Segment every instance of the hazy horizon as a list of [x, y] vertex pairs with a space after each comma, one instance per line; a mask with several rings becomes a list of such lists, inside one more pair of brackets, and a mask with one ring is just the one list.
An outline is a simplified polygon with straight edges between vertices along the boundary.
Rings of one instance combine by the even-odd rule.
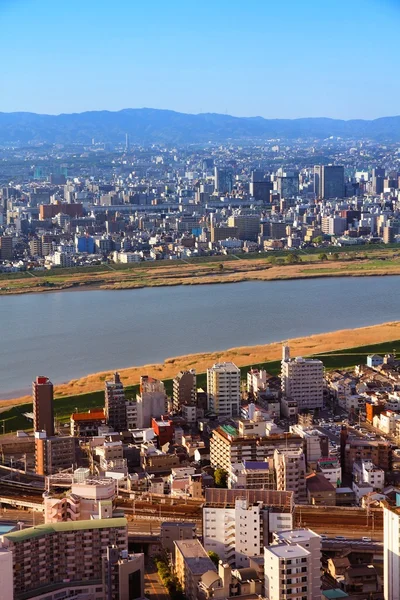
[[212, 113], [273, 119], [318, 118], [369, 120], [397, 114], [400, 83], [396, 75], [398, 69], [396, 41], [400, 24], [400, 8], [398, 0], [337, 0], [323, 3], [319, 0], [285, 0], [281, 2], [258, 0], [248, 3], [237, 0], [203, 1], [200, 6], [179, 0], [166, 3], [161, 0], [145, 3], [120, 0], [112, 5], [106, 0], [65, 1], [41, 0], [0, 0], [3, 52], [7, 56], [0, 68], [3, 83], [0, 104], [1, 112], [31, 112], [41, 114], [66, 114], [102, 110], [118, 111], [128, 106], [147, 106], [191, 114]]

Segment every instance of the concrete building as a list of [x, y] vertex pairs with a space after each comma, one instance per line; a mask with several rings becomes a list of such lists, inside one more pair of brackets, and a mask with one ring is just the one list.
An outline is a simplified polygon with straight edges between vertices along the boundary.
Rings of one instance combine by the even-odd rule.
[[326, 199], [333, 198], [343, 198], [344, 194], [344, 166], [322, 165], [323, 166], [318, 165], [314, 167], [314, 190], [318, 198]]
[[[0, 600], [14, 600], [13, 577], [13, 556], [11, 550], [5, 548], [1, 548], [2, 544], [0, 542]], [[0, 528], [0, 536], [2, 532]]]
[[151, 427], [152, 419], [154, 418], [158, 419], [166, 412], [167, 406], [167, 396], [165, 392], [165, 388], [163, 382], [148, 376], [142, 376], [140, 380], [140, 393], [136, 395], [137, 409], [137, 428], [144, 428]]
[[306, 476], [307, 501], [309, 505], [336, 506], [336, 487], [331, 483], [320, 473], [311, 473]]
[[33, 406], [34, 422], [34, 431], [45, 431], [48, 436], [54, 436], [54, 423], [53, 400], [53, 385], [47, 377], [42, 376], [38, 376], [32, 385]]
[[162, 548], [171, 554], [173, 559], [175, 559], [175, 541], [184, 540], [191, 540], [196, 538], [196, 524], [187, 522], [163, 522], [161, 525], [160, 538], [161, 536], [161, 544]]
[[276, 486], [278, 490], [292, 491], [294, 494], [294, 499], [296, 503], [307, 503], [306, 483], [305, 479], [306, 469], [305, 457], [302, 449], [291, 449], [281, 448], [275, 450], [274, 457], [274, 461], [276, 477]]
[[115, 372], [113, 380], [105, 382], [105, 414], [108, 425], [118, 432], [127, 430], [126, 413], [126, 404], [124, 388], [118, 372]]
[[175, 572], [178, 580], [182, 587], [183, 593], [188, 600], [198, 600], [198, 588], [202, 575], [210, 571], [216, 571], [216, 567], [207, 554], [201, 543], [196, 539], [184, 540], [175, 541]]
[[393, 507], [386, 504], [384, 507], [384, 593], [384, 600], [398, 600], [400, 597], [400, 506]]
[[281, 365], [281, 378], [282, 394], [286, 397], [298, 402], [298, 410], [322, 408], [323, 404], [324, 368], [322, 361], [314, 359], [305, 359], [301, 357], [294, 358], [290, 358], [290, 351], [288, 346], [283, 346], [283, 353]]
[[239, 415], [240, 403], [240, 370], [233, 362], [227, 362], [223, 363], [217, 363], [207, 370], [207, 380], [208, 408], [211, 412], [219, 416], [231, 417]]
[[294, 425], [290, 427], [290, 431], [301, 436], [304, 440], [304, 447], [307, 465], [315, 468], [317, 464], [318, 460], [329, 455], [329, 441], [328, 436], [317, 429], [303, 427], [300, 425]]
[[129, 554], [127, 550], [121, 550], [116, 546], [108, 546], [106, 556], [104, 560], [104, 566], [105, 594], [107, 599], [116, 600], [128, 600], [144, 598], [144, 554]]
[[257, 241], [258, 236], [260, 231], [260, 217], [257, 215], [233, 215], [228, 218], [228, 227], [237, 227], [237, 235], [238, 239], [242, 240], [251, 241]]
[[289, 492], [280, 492], [268, 490], [256, 490], [224, 489], [208, 488], [205, 493], [205, 504], [203, 510], [203, 538], [205, 550], [216, 552], [222, 561], [238, 567], [247, 567], [249, 563], [249, 556], [261, 555], [264, 546], [268, 544], [272, 538], [272, 533], [286, 529], [292, 529], [293, 494]]
[[74, 467], [76, 459], [76, 438], [67, 436], [58, 437], [54, 436], [50, 437], [43, 431], [35, 432], [35, 470], [38, 475], [50, 475], [60, 471], [70, 469]]
[[65, 523], [57, 523], [41, 525], [2, 535], [2, 544], [13, 554], [14, 600], [25, 600], [29, 598], [56, 600], [61, 597], [73, 597], [79, 594], [85, 594], [94, 600], [106, 600], [106, 588], [105, 555], [109, 546], [117, 547], [119, 551], [127, 551], [127, 522], [125, 518], [102, 519]]
[[264, 548], [265, 597], [269, 600], [281, 600], [284, 598], [287, 600], [314, 600], [312, 593], [312, 583], [309, 579], [311, 567], [311, 553], [307, 550], [298, 544], [290, 545], [284, 543]]
[[197, 388], [196, 381], [196, 372], [193, 370], [181, 371], [177, 375], [173, 380], [173, 406], [174, 410], [179, 411], [184, 406], [194, 407], [196, 403], [196, 392]]
[[214, 189], [216, 193], [223, 194], [230, 193], [233, 188], [233, 172], [231, 168], [227, 167], [224, 168], [220, 167], [215, 167], [214, 172]]
[[98, 410], [91, 410], [86, 413], [73, 413], [70, 418], [70, 430], [71, 436], [75, 436], [81, 438], [85, 438], [97, 436], [99, 428], [106, 424], [106, 418], [103, 408]]
[[342, 471], [339, 459], [332, 457], [326, 457], [319, 459], [317, 466], [319, 472], [335, 487], [340, 487], [342, 482]]
[[228, 489], [248, 489], [271, 490], [276, 489], [274, 465], [273, 459], [271, 458], [264, 461], [253, 461], [245, 460], [241, 463], [231, 465], [231, 468], [228, 474]]

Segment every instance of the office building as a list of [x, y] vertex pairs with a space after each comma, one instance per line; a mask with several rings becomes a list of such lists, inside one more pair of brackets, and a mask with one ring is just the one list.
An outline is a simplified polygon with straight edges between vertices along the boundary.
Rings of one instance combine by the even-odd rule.
[[53, 400], [53, 385], [47, 377], [42, 376], [38, 376], [32, 385], [33, 406], [34, 422], [34, 431], [45, 431], [48, 436], [54, 436], [54, 423]]
[[219, 416], [223, 416], [230, 417], [239, 415], [240, 403], [240, 370], [233, 362], [227, 362], [223, 363], [217, 363], [207, 370], [207, 380], [208, 410]]
[[115, 372], [113, 380], [105, 382], [105, 413], [107, 424], [118, 432], [125, 431], [127, 428], [126, 413], [126, 404], [124, 388], [118, 372]]
[[281, 367], [281, 386], [283, 395], [297, 402], [298, 410], [323, 408], [324, 367], [322, 361], [314, 359], [305, 359], [301, 357], [294, 358], [290, 358], [290, 351], [288, 346], [283, 346], [283, 353]]
[[8, 261], [13, 259], [13, 240], [12, 236], [8, 236], [4, 235], [0, 237], [0, 260], [3, 261]]
[[265, 177], [263, 172], [255, 170], [251, 172], [250, 179], [249, 191], [251, 196], [257, 201], [261, 201], [265, 204], [270, 203], [270, 195], [273, 190], [273, 184], [268, 175], [268, 178]]
[[277, 183], [277, 190], [279, 194], [281, 199], [289, 199], [297, 197], [299, 193], [299, 171], [290, 171], [284, 172], [280, 169], [278, 172]]
[[384, 190], [385, 170], [386, 169], [377, 167], [377, 168], [372, 169], [372, 192], [377, 195], [383, 194]]
[[[116, 547], [120, 551], [127, 551], [127, 522], [125, 518], [99, 519], [83, 521], [46, 524], [8, 533], [2, 536], [2, 543], [13, 555], [14, 600], [26, 600], [30, 598], [39, 598], [48, 600], [85, 595], [94, 600], [107, 600], [105, 584], [107, 574], [105, 560], [107, 547]], [[111, 596], [112, 600], [116, 600], [115, 596]]]
[[228, 227], [237, 227], [237, 235], [238, 239], [248, 241], [256, 241], [258, 237], [260, 230], [260, 217], [257, 215], [233, 215], [228, 218]]
[[173, 380], [173, 406], [174, 410], [179, 411], [184, 406], [195, 406], [196, 402], [196, 372], [193, 370], [181, 371], [177, 375]]
[[106, 552], [106, 556], [103, 562], [105, 598], [113, 600], [132, 600], [144, 598], [144, 554], [140, 553], [136, 554], [129, 554], [127, 550], [121, 550], [116, 546], [108, 546]]
[[343, 198], [344, 194], [344, 166], [324, 165], [318, 165], [314, 167], [314, 190], [317, 197], [322, 199], [339, 198]]
[[225, 240], [229, 238], [238, 238], [238, 228], [236, 227], [220, 226], [216, 226], [212, 225], [210, 231], [210, 241], [213, 243], [217, 243], [221, 241]]
[[239, 568], [247, 567], [249, 563], [249, 556], [262, 554], [264, 546], [270, 543], [273, 533], [292, 528], [293, 514], [293, 492], [279, 492], [272, 490], [252, 490], [207, 488], [205, 494], [205, 502], [203, 510], [203, 538], [205, 550], [217, 552], [221, 560]]
[[233, 172], [231, 168], [227, 167], [214, 167], [214, 189], [216, 193], [223, 194], [228, 194], [232, 192], [233, 186]]
[[400, 597], [400, 506], [393, 507], [386, 504], [384, 507], [384, 572], [384, 600], [398, 600]]
[[77, 438], [66, 436], [59, 437], [53, 436], [47, 436], [46, 431], [35, 431], [35, 470], [38, 475], [50, 475], [60, 471], [74, 468], [76, 459], [76, 446]]

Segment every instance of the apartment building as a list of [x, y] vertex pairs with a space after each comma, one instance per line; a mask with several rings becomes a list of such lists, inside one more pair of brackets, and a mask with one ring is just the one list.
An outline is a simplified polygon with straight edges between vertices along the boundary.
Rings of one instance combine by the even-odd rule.
[[263, 461], [253, 461], [245, 460], [241, 463], [231, 465], [231, 468], [228, 474], [228, 489], [247, 489], [272, 490], [276, 489], [274, 463], [273, 459], [270, 458]]
[[85, 438], [97, 436], [99, 427], [102, 427], [106, 422], [105, 414], [103, 409], [94, 410], [83, 413], [73, 413], [70, 418], [70, 428], [71, 436], [75, 436], [81, 438]]
[[293, 519], [293, 494], [289, 492], [279, 492], [271, 490], [256, 490], [222, 489], [210, 488], [205, 490], [205, 502], [203, 510], [203, 536], [204, 546], [207, 551], [215, 551], [223, 561], [238, 568], [247, 567], [249, 563], [249, 556], [259, 555], [263, 553], [263, 548], [272, 538], [272, 533], [291, 528]]
[[140, 379], [140, 393], [136, 395], [137, 409], [137, 428], [144, 428], [151, 427], [151, 423], [153, 418], [159, 419], [166, 412], [167, 406], [167, 396], [165, 390], [164, 382], [148, 376], [142, 376]]
[[374, 465], [386, 471], [390, 471], [392, 464], [392, 446], [389, 442], [380, 440], [378, 441], [372, 440], [372, 441], [356, 438], [358, 439], [347, 440], [344, 436], [344, 466], [343, 464], [345, 473], [351, 474], [354, 462], [361, 460], [371, 460]]
[[195, 370], [189, 370], [185, 371], [180, 371], [177, 376], [173, 380], [173, 408], [177, 411], [181, 410], [183, 406], [187, 406], [194, 407], [196, 403], [196, 392], [197, 388], [196, 383], [196, 374]]
[[288, 346], [283, 346], [283, 352], [281, 366], [281, 389], [284, 396], [297, 402], [298, 410], [323, 408], [324, 367], [322, 361], [314, 359], [307, 359], [300, 357], [290, 358], [290, 351]]
[[190, 540], [179, 540], [174, 542], [175, 546], [175, 572], [178, 580], [182, 587], [183, 593], [188, 600], [197, 600], [199, 584], [203, 575], [210, 571], [216, 573], [216, 568], [202, 545], [197, 538]]
[[308, 582], [311, 587], [311, 596], [312, 600], [321, 600], [321, 537], [310, 529], [296, 529], [280, 532], [274, 534], [274, 544], [280, 544], [297, 545], [302, 547], [310, 553], [310, 559], [308, 577]]
[[305, 481], [306, 468], [305, 457], [302, 449], [291, 449], [282, 448], [275, 450], [274, 456], [274, 460], [276, 479], [276, 486], [277, 490], [293, 491], [294, 495], [294, 499], [296, 503], [306, 503], [307, 499], [306, 480]]
[[175, 547], [174, 542], [180, 540], [191, 540], [196, 538], [196, 524], [187, 522], [170, 522], [169, 521], [161, 523], [161, 532], [160, 530], [161, 544], [162, 548], [171, 554], [173, 559], [175, 559]]
[[87, 520], [94, 518], [110, 518], [113, 514], [113, 505], [115, 497], [115, 480], [110, 478], [89, 478], [82, 482], [76, 483], [72, 483], [70, 491], [66, 494], [64, 492], [58, 493], [51, 491], [45, 492], [43, 498], [45, 523], [51, 523]]
[[211, 465], [215, 468], [222, 468], [229, 473], [233, 464], [241, 463], [246, 460], [253, 461], [263, 461], [274, 456], [275, 448], [303, 449], [303, 439], [298, 435], [289, 433], [279, 434], [271, 434], [267, 436], [260, 436], [255, 434], [245, 435], [244, 429], [241, 436], [237, 429], [228, 425], [223, 425], [213, 431], [210, 442], [210, 459]]
[[127, 428], [126, 417], [125, 394], [123, 385], [120, 379], [120, 375], [117, 371], [114, 375], [113, 380], [105, 382], [105, 414], [108, 425], [114, 429], [114, 431], [125, 431]]
[[326, 457], [319, 459], [317, 466], [319, 471], [335, 488], [340, 487], [342, 480], [342, 471], [339, 459], [331, 457]]
[[400, 506], [393, 507], [386, 504], [384, 507], [384, 593], [384, 600], [398, 600], [400, 597]]
[[54, 436], [54, 422], [53, 399], [53, 385], [47, 377], [42, 376], [38, 376], [32, 384], [33, 410], [34, 418], [34, 431], [45, 431], [48, 436]]
[[312, 583], [309, 578], [309, 574], [311, 569], [311, 554], [308, 550], [297, 544], [291, 546], [284, 543], [264, 548], [265, 597], [269, 600], [314, 600], [312, 593]]
[[116, 518], [40, 525], [2, 535], [2, 544], [13, 553], [14, 600], [28, 600], [29, 598], [55, 600], [64, 592], [62, 597], [87, 594], [95, 600], [106, 600], [104, 581], [104, 559], [108, 546], [115, 546], [120, 551], [127, 551], [127, 522], [125, 518]]
[[219, 416], [231, 417], [239, 415], [240, 407], [240, 370], [233, 362], [227, 362], [223, 363], [217, 363], [207, 370], [207, 380], [208, 410]]
[[45, 431], [37, 431], [35, 434], [35, 470], [38, 475], [50, 475], [60, 471], [70, 469], [74, 467], [76, 459], [76, 438], [67, 436], [57, 436], [48, 437]]

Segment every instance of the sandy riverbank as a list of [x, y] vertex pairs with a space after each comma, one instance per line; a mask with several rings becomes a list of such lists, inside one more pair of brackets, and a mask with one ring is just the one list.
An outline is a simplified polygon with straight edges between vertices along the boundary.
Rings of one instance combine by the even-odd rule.
[[[139, 367], [132, 367], [120, 370], [121, 378], [125, 385], [134, 385], [138, 383], [141, 375], [145, 374], [161, 379], [173, 378], [182, 369], [194, 369], [199, 373], [205, 372], [207, 368], [217, 361], [233, 361], [239, 366], [251, 365], [280, 359], [282, 342], [269, 344], [234, 348], [218, 352], [202, 353], [170, 358], [159, 364], [152, 364]], [[376, 344], [400, 339], [400, 321], [350, 330], [344, 330], [288, 340], [293, 355], [302, 356], [372, 344]], [[55, 386], [55, 393], [58, 397], [95, 391], [103, 388], [105, 380], [112, 375], [112, 370], [89, 375], [85, 377]], [[22, 397], [1, 401], [1, 408], [31, 401], [30, 395]]]

